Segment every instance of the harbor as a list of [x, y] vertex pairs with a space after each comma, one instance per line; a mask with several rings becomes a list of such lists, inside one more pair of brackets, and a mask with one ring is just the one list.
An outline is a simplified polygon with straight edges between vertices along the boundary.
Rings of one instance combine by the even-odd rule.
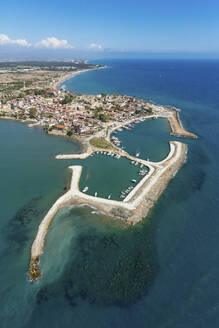
[[[125, 156], [139, 163], [143, 164], [149, 168], [148, 174], [143, 178], [139, 182], [122, 201], [118, 201], [94, 196], [87, 195], [85, 192], [81, 192], [79, 188], [80, 179], [82, 171], [82, 166], [71, 166], [68, 168], [72, 170], [72, 178], [70, 188], [65, 194], [58, 199], [50, 209], [39, 226], [37, 234], [31, 249], [31, 258], [29, 271], [30, 279], [34, 281], [41, 276], [39, 265], [40, 254], [42, 253], [44, 246], [46, 235], [49, 227], [52, 222], [54, 217], [60, 208], [72, 205], [81, 205], [93, 207], [107, 215], [113, 217], [123, 220], [130, 224], [135, 224], [145, 217], [146, 217], [150, 209], [154, 204], [168, 183], [175, 175], [186, 159], [187, 147], [185, 144], [178, 142], [171, 142], [169, 155], [163, 161], [156, 163], [148, 162], [142, 159], [125, 154]], [[38, 275], [34, 275], [36, 271]]]

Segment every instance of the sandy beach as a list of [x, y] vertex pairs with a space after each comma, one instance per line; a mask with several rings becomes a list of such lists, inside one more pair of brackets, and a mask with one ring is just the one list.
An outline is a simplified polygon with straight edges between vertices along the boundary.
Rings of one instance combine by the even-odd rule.
[[63, 76], [60, 77], [56, 82], [52, 84], [52, 86], [54, 89], [58, 89], [61, 83], [62, 83], [80, 74], [91, 71], [105, 68], [107, 67], [94, 67], [96, 68], [86, 69], [80, 70], [73, 72], [64, 73]]

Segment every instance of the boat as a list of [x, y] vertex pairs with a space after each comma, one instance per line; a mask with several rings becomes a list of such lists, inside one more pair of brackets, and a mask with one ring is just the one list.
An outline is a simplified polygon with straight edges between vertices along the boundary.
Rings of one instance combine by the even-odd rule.
[[140, 153], [136, 153], [136, 157], [139, 157]]
[[109, 200], [111, 197], [111, 193], [108, 197]]
[[134, 179], [132, 179], [131, 182], [136, 183], [136, 180]]
[[97, 192], [95, 192], [94, 196], [97, 197]]
[[143, 164], [141, 164], [140, 167], [141, 169], [143, 166]]
[[86, 186], [82, 191], [83, 193], [87, 192], [88, 188], [88, 186]]

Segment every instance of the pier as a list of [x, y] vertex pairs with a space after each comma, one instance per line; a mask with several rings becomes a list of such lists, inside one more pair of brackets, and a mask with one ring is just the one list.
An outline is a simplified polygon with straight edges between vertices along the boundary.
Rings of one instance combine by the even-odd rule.
[[[58, 199], [50, 209], [40, 224], [38, 230], [37, 234], [31, 249], [31, 259], [29, 272], [32, 272], [32, 267], [38, 265], [39, 257], [43, 250], [46, 236], [49, 227], [58, 210], [66, 206], [75, 205], [81, 205], [93, 207], [105, 214], [112, 217], [118, 218], [132, 224], [139, 222], [142, 218], [146, 217], [149, 211], [165, 188], [168, 183], [175, 175], [186, 159], [187, 147], [184, 143], [173, 141], [170, 144], [170, 151], [167, 157], [162, 161], [157, 163], [146, 161], [123, 152], [120, 155], [136, 161], [147, 166], [149, 170], [148, 174], [142, 178], [139, 182], [126, 197], [123, 201], [118, 201], [85, 194], [79, 190], [79, 183], [82, 171], [82, 166], [71, 166], [68, 168], [72, 170], [72, 176], [70, 188], [65, 194]], [[74, 154], [75, 158], [86, 158], [84, 154]], [[62, 158], [66, 158], [63, 154]]]
[[[81, 205], [93, 207], [110, 217], [118, 218], [130, 224], [135, 224], [147, 216], [148, 212], [153, 206], [169, 182], [176, 174], [185, 161], [187, 152], [187, 145], [183, 143], [174, 141], [169, 142], [170, 147], [170, 151], [167, 157], [163, 160], [159, 162], [153, 162], [131, 155], [119, 147], [111, 143], [111, 149], [101, 149], [90, 145], [89, 138], [86, 139], [87, 147], [86, 152], [79, 154], [57, 155], [55, 159], [85, 159], [97, 152], [97, 153], [110, 154], [117, 158], [124, 157], [131, 161], [147, 167], [149, 171], [129, 192], [122, 201], [111, 200], [109, 196], [108, 199], [98, 197], [96, 192], [93, 197], [79, 190], [79, 183], [82, 171], [82, 166], [71, 166], [68, 168], [72, 170], [72, 176], [70, 188], [65, 194], [58, 199], [50, 209], [39, 226], [37, 234], [31, 249], [31, 258], [29, 270], [30, 279], [33, 281], [41, 277], [39, 262], [40, 256], [43, 251], [46, 235], [50, 225], [59, 209], [67, 206], [74, 205], [76, 206]], [[167, 119], [171, 128], [171, 134], [177, 136], [197, 138], [195, 134], [186, 131], [183, 127], [179, 118], [178, 113], [175, 109], [167, 109], [163, 107], [159, 108], [159, 113], [148, 116], [142, 117], [140, 121], [151, 118], [161, 117]], [[127, 122], [106, 125], [104, 129], [95, 135], [110, 142], [110, 136], [113, 131], [130, 123], [136, 122], [136, 118]]]

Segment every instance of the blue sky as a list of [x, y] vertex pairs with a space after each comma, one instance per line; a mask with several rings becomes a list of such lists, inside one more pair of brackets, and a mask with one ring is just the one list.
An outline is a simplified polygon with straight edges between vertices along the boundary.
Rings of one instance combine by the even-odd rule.
[[1, 7], [0, 34], [0, 53], [12, 48], [24, 48], [28, 51], [43, 51], [43, 49], [57, 51], [63, 50], [67, 53], [83, 53], [90, 54], [95, 52], [100, 54], [118, 52], [125, 53], [129, 52], [140, 53], [163, 53], [167, 52], [176, 53], [187, 52], [196, 53], [212, 53], [219, 54], [219, 1], [213, 0], [184, 0], [180, 1], [166, 0], [125, 0], [110, 1], [90, 0], [45, 1], [39, 0], [2, 0]]

